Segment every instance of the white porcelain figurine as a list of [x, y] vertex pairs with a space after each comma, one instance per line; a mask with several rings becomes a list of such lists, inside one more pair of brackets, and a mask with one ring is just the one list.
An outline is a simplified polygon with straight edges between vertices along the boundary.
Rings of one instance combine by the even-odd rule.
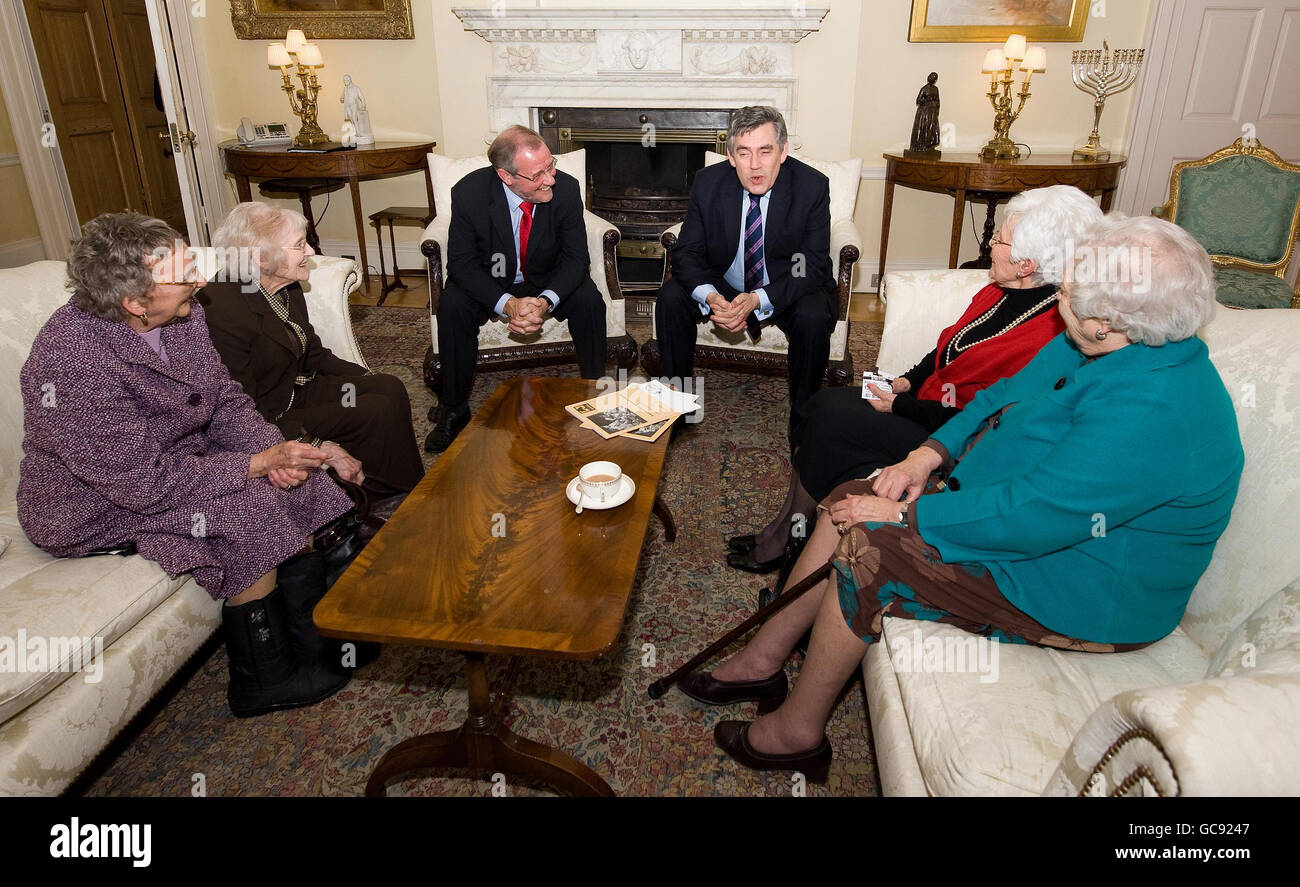
[[375, 141], [364, 96], [360, 88], [354, 84], [349, 74], [343, 76], [344, 88], [343, 93], [340, 99], [344, 106], [344, 119], [350, 121], [355, 132], [355, 140], [357, 145], [372, 145]]

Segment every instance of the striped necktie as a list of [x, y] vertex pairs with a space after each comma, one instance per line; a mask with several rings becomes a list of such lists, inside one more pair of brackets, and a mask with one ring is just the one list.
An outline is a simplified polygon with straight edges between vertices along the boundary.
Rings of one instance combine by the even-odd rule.
[[763, 222], [760, 204], [761, 197], [749, 194], [750, 203], [746, 218], [744, 239], [745, 249], [745, 288], [744, 292], [753, 292], [762, 286], [764, 273]]

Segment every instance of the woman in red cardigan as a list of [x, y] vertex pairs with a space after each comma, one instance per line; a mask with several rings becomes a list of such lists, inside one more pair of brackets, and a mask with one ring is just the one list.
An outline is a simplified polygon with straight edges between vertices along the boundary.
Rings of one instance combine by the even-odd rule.
[[1093, 200], [1072, 186], [1054, 186], [1020, 193], [1007, 203], [1004, 224], [991, 242], [990, 284], [979, 291], [961, 317], [941, 333], [935, 349], [893, 383], [893, 392], [872, 386], [880, 400], [863, 399], [857, 387], [822, 389], [794, 415], [793, 470], [787, 498], [780, 513], [760, 533], [729, 538], [727, 562], [734, 568], [762, 574], [780, 568], [795, 519], [803, 514], [811, 524], [812, 508], [840, 483], [867, 476], [902, 459], [987, 386], [1022, 369], [1042, 346], [1064, 330], [1055, 302], [1068, 244], [1103, 216]]

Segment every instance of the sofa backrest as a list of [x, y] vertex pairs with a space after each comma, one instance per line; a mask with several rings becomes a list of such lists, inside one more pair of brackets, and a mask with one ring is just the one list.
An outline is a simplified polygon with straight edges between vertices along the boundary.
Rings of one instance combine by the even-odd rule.
[[[1300, 488], [1295, 479], [1300, 461], [1300, 311], [1288, 309], [1233, 310], [1218, 305], [1214, 319], [1200, 333], [1237, 409], [1237, 422], [1246, 458], [1242, 479], [1230, 523], [1218, 543], [1210, 565], [1193, 594], [1180, 626], [1210, 658], [1215, 656], [1227, 635], [1269, 598], [1300, 575], [1300, 546], [1295, 543], [1297, 526], [1295, 497]], [[886, 318], [878, 362], [885, 372], [903, 373], [933, 348], [940, 331], [955, 320], [987, 277], [984, 271], [888, 272], [885, 277]], [[1196, 409], [1196, 404], [1170, 404], [1169, 409]]]
[[0, 270], [0, 354], [0, 502], [12, 502], [16, 496], [19, 466], [22, 456], [23, 424], [23, 405], [19, 383], [19, 374], [29, 355], [33, 340], [53, 312], [67, 301], [70, 294], [66, 288], [66, 267], [63, 262], [43, 261], [16, 268]]

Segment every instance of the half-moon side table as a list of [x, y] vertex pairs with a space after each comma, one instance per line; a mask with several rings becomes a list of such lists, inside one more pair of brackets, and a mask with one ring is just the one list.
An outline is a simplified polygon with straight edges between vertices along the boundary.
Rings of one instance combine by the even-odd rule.
[[1109, 211], [1120, 172], [1128, 158], [1116, 154], [1106, 161], [1074, 161], [1069, 154], [1038, 154], [1015, 160], [984, 161], [977, 153], [945, 153], [938, 157], [906, 156], [902, 153], [887, 153], [882, 156], [887, 161], [882, 219], [879, 271], [881, 281], [884, 276], [895, 185], [920, 190], [953, 195], [954, 201], [948, 268], [956, 268], [966, 201], [972, 199], [988, 203], [979, 259], [966, 264], [970, 267], [987, 268], [990, 263], [989, 243], [993, 235], [994, 217], [997, 204], [1024, 190], [1060, 184], [1072, 185], [1091, 195], [1100, 194], [1102, 212]]
[[363, 282], [367, 287], [369, 282], [365, 224], [359, 188], [359, 181], [424, 172], [430, 217], [435, 214], [434, 196], [427, 156], [438, 143], [430, 142], [377, 142], [372, 145], [323, 153], [289, 151], [287, 146], [246, 146], [236, 142], [224, 142], [220, 147], [226, 169], [235, 179], [240, 202], [251, 200], [250, 178], [330, 178], [347, 179], [350, 188]]

